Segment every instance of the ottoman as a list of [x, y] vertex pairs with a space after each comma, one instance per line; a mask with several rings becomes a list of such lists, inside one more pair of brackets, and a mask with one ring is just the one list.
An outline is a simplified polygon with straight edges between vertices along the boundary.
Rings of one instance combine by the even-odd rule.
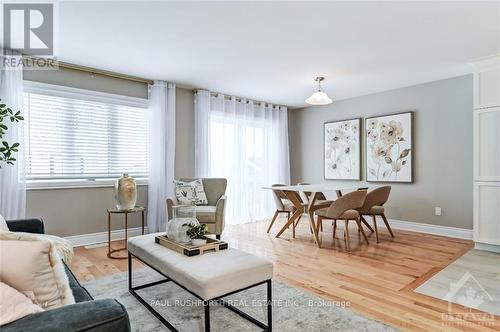
[[[235, 249], [230, 248], [216, 252], [190, 257], [181, 254], [155, 243], [155, 236], [164, 234], [159, 233], [133, 237], [128, 240], [129, 291], [133, 295], [166, 326], [173, 331], [178, 331], [169, 322], [136, 293], [137, 290], [167, 282], [173, 282], [204, 302], [205, 331], [210, 331], [210, 304], [215, 302], [219, 303], [267, 331], [272, 331], [272, 305], [271, 282], [273, 275], [273, 264], [269, 261], [251, 254]], [[222, 298], [265, 283], [267, 284], [267, 325], [225, 302]], [[132, 260], [133, 256], [165, 277], [166, 279], [143, 285], [132, 287]]]

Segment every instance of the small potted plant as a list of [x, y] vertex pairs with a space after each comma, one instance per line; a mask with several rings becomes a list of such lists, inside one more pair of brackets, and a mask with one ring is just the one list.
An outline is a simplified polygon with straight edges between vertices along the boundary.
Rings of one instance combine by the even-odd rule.
[[188, 227], [187, 234], [192, 240], [191, 242], [193, 246], [199, 246], [207, 243], [207, 240], [205, 236], [208, 232], [207, 227], [207, 225], [203, 224], [196, 225], [190, 224], [184, 224]]

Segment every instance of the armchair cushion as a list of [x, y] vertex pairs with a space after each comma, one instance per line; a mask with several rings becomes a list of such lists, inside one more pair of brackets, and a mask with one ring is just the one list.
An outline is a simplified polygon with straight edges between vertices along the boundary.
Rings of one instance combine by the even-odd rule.
[[196, 209], [196, 215], [198, 220], [202, 223], [215, 223], [216, 221], [216, 206], [210, 206], [206, 205], [208, 206], [197, 206]]

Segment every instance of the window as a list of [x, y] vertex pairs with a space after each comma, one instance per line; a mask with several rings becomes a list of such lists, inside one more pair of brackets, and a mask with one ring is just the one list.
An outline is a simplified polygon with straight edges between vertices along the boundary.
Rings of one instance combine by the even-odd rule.
[[125, 172], [136, 178], [148, 178], [148, 119], [146, 101], [138, 98], [130, 98], [60, 87], [52, 89], [46, 88], [27, 87], [24, 95], [25, 131], [26, 142], [25, 146], [26, 170], [27, 180], [31, 182], [54, 182], [61, 183], [82, 180], [100, 181], [108, 179], [115, 179]]

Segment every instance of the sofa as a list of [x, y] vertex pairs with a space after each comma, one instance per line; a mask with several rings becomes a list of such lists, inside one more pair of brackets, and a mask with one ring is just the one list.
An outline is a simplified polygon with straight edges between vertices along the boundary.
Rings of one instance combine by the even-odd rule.
[[[226, 198], [225, 194], [227, 185], [227, 179], [223, 178], [202, 178], [204, 190], [207, 197], [208, 205], [196, 205], [196, 216], [199, 222], [207, 225], [209, 234], [215, 234], [219, 240], [224, 229], [225, 223], [225, 214]], [[172, 197], [173, 198], [167, 198], [167, 215], [169, 221], [173, 216], [173, 207], [179, 204], [176, 198]], [[180, 181], [187, 182], [191, 182], [196, 180], [199, 178], [181, 178]]]
[[[0, 327], [1, 332], [28, 331], [32, 332], [41, 331], [64, 331], [68, 332], [79, 331], [107, 332], [112, 331], [123, 332], [131, 330], [128, 314], [124, 306], [114, 299], [110, 299], [94, 300], [85, 288], [81, 286], [69, 268], [65, 265], [66, 273], [68, 277], [70, 286], [76, 303], [38, 313], [32, 314]], [[44, 234], [44, 225], [41, 219], [24, 219], [7, 221], [9, 230], [15, 232], [24, 232]]]

